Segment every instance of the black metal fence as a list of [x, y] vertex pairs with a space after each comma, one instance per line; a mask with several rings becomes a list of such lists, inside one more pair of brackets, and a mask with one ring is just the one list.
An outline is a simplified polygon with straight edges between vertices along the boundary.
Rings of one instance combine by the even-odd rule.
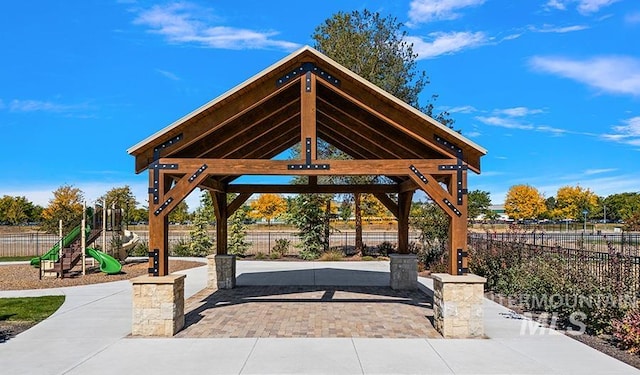
[[[0, 235], [0, 257], [25, 257], [42, 255], [49, 250], [60, 240], [57, 235], [40, 232], [6, 234]], [[254, 255], [258, 253], [269, 254], [278, 239], [287, 239], [290, 244], [287, 255], [298, 255], [300, 240], [296, 233], [292, 231], [248, 231], [245, 239], [249, 244], [246, 255]], [[355, 246], [355, 231], [334, 231], [330, 236], [329, 247], [343, 250], [347, 254], [352, 253]], [[363, 233], [363, 244], [368, 248], [373, 248], [385, 242], [397, 244], [397, 231], [368, 231]], [[169, 250], [182, 243], [188, 243], [190, 239], [189, 233], [185, 231], [169, 231]], [[148, 231], [136, 231], [142, 244], [148, 244]], [[418, 233], [410, 233], [410, 241], [417, 241]], [[106, 244], [108, 250], [110, 247], [111, 235], [107, 233]], [[102, 236], [95, 241], [97, 247], [102, 247]], [[215, 240], [215, 232], [210, 232], [211, 239]]]
[[619, 233], [600, 235], [560, 233], [470, 233], [468, 237], [468, 243], [473, 252], [482, 253], [501, 258], [507, 263], [512, 262], [517, 263], [527, 260], [543, 261], [550, 255], [561, 261], [566, 268], [566, 274], [576, 273], [587, 276], [592, 276], [600, 280], [607, 278], [614, 278], [616, 282], [621, 283], [624, 290], [635, 295], [640, 293], [640, 233]]
[[477, 239], [484, 239], [503, 242], [519, 242], [547, 248], [552, 248], [560, 247], [564, 249], [569, 249], [582, 250], [596, 252], [608, 252], [611, 250], [627, 255], [640, 256], [640, 233], [634, 232], [602, 233], [594, 232], [579, 233], [565, 232], [539, 232], [519, 231], [519, 232], [483, 233], [469, 233], [470, 241]]

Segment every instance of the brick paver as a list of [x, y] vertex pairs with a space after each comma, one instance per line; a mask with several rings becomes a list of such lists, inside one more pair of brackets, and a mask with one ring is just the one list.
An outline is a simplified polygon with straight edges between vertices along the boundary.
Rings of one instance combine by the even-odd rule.
[[301, 337], [357, 337], [380, 338], [441, 338], [432, 325], [432, 299], [420, 291], [395, 291], [388, 287], [284, 286], [243, 286], [228, 290], [205, 289], [187, 300], [185, 308], [186, 316], [186, 327], [174, 337], [209, 338]]

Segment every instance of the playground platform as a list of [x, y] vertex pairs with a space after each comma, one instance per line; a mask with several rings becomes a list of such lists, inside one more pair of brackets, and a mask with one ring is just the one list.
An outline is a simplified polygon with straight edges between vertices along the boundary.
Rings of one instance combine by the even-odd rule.
[[[486, 339], [462, 340], [448, 340], [436, 337], [399, 338], [348, 337], [321, 337], [332, 335], [321, 333], [312, 337], [261, 337], [256, 333], [247, 333], [241, 338], [209, 338], [187, 335], [189, 329], [198, 331], [199, 320], [173, 338], [131, 338], [131, 284], [127, 280], [109, 283], [67, 288], [23, 291], [0, 291], [0, 297], [64, 294], [67, 298], [61, 308], [45, 321], [0, 345], [0, 369], [6, 374], [93, 374], [138, 373], [170, 374], [183, 373], [231, 374], [304, 373], [352, 374], [640, 374], [637, 370], [557, 332], [541, 328], [522, 334], [522, 320], [509, 319], [508, 310], [488, 300], [483, 301]], [[238, 261], [237, 268], [239, 290], [252, 291], [249, 296], [230, 296], [237, 299], [231, 306], [253, 309], [257, 320], [265, 304], [281, 304], [291, 311], [299, 309], [297, 317], [309, 313], [304, 304], [340, 303], [339, 298], [353, 301], [340, 307], [343, 314], [353, 313], [352, 308], [365, 305], [364, 298], [394, 298], [407, 302], [392, 304], [397, 307], [410, 306], [418, 309], [412, 319], [430, 310], [428, 304], [421, 296], [382, 296], [382, 291], [389, 281], [389, 264], [385, 262], [278, 262]], [[207, 303], [212, 294], [202, 290], [206, 285], [206, 267], [179, 272], [186, 274], [185, 294], [188, 299], [187, 314]], [[419, 278], [423, 289], [427, 294], [431, 285], [429, 279]], [[216, 304], [225, 305], [230, 298], [218, 295]], [[204, 331], [207, 324], [203, 313], [200, 331]], [[369, 314], [378, 314], [374, 303], [369, 309]], [[276, 301], [256, 301], [263, 298], [274, 298]], [[395, 313], [409, 314], [400, 307]], [[319, 300], [324, 298], [333, 298], [333, 302]]]

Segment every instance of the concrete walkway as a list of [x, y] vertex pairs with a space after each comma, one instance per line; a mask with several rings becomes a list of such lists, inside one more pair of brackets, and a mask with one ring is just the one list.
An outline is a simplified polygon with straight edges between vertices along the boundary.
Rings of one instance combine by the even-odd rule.
[[[125, 374], [151, 373], [156, 374], [289, 374], [310, 373], [346, 374], [640, 374], [637, 370], [565, 336], [530, 323], [508, 318], [508, 310], [485, 299], [485, 329], [489, 339], [468, 340], [419, 339], [318, 338], [275, 338], [205, 339], [177, 338], [153, 339], [131, 338], [131, 284], [127, 281], [95, 285], [47, 290], [9, 292], [0, 290], [0, 297], [64, 294], [66, 299], [62, 307], [47, 320], [0, 345], [0, 373], [5, 374]], [[389, 264], [385, 262], [248, 262], [238, 261], [238, 285], [388, 285]], [[187, 299], [206, 286], [206, 267], [181, 272], [187, 274], [185, 292]], [[431, 288], [430, 280], [420, 278], [425, 288]], [[524, 323], [526, 333], [520, 334]]]

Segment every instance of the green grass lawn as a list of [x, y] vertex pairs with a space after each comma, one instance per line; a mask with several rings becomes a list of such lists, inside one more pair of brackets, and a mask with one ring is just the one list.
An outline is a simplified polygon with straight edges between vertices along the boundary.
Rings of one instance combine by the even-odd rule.
[[4, 298], [0, 298], [0, 322], [4, 321], [25, 322], [37, 323], [45, 319], [55, 312], [64, 302], [66, 296], [43, 296], [41, 297]]

